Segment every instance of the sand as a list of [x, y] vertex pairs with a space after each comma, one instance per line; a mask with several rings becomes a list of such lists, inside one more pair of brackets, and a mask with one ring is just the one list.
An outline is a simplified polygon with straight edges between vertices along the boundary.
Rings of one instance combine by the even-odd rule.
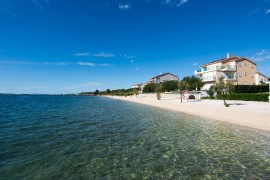
[[208, 118], [234, 124], [265, 131], [270, 132], [270, 103], [268, 102], [239, 101], [228, 101], [226, 102], [231, 105], [228, 107], [223, 106], [223, 101], [219, 100], [185, 100], [182, 104], [179, 95], [163, 94], [161, 95], [162, 99], [157, 101], [155, 94], [140, 94], [137, 98], [134, 96], [130, 97], [108, 96], [108, 97], [120, 100], [128, 101], [152, 106], [171, 110], [190, 114]]

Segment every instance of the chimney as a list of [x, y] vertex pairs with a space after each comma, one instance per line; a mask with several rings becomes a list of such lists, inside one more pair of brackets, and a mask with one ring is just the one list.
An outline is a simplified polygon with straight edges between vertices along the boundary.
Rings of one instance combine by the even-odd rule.
[[230, 54], [228, 52], [227, 54], [227, 59], [231, 58], [230, 57]]

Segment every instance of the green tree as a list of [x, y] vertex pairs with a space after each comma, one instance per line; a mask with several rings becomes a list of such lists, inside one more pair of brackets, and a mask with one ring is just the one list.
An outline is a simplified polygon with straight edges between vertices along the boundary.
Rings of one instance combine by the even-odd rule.
[[110, 88], [109, 90], [108, 88], [106, 91], [107, 94], [110, 94], [111, 92]]
[[174, 91], [178, 89], [178, 81], [166, 81], [162, 83], [162, 92], [169, 91]]
[[180, 81], [178, 84], [178, 87], [180, 91], [185, 90], [189, 90], [190, 88], [190, 86], [188, 82], [184, 81]]
[[93, 93], [95, 96], [99, 94], [99, 90], [95, 89], [97, 90]]
[[231, 81], [227, 81], [225, 86], [226, 90], [229, 94], [231, 94], [235, 92], [235, 86]]
[[184, 81], [186, 86], [186, 90], [200, 90], [200, 89], [203, 85], [202, 80], [197, 77], [193, 75], [194, 76], [187, 76], [183, 78], [181, 82]]
[[148, 93], [155, 92], [156, 86], [156, 84], [150, 83], [151, 84], [146, 84], [148, 85], [144, 86], [143, 91], [143, 93]]
[[207, 93], [210, 97], [210, 99], [213, 99], [214, 97], [214, 93], [216, 92], [215, 87], [216, 86], [212, 86], [209, 88], [210, 89], [206, 91]]
[[134, 93], [136, 97], [136, 99], [139, 94], [139, 89], [137, 88], [133, 88], [133, 95]]

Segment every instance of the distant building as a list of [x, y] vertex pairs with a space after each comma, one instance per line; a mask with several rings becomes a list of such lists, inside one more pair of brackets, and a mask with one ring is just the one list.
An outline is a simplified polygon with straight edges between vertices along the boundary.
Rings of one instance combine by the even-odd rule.
[[256, 71], [256, 63], [248, 59], [243, 57], [231, 56], [227, 53], [227, 57], [222, 59], [210, 62], [201, 66], [200, 69], [195, 71], [194, 74], [202, 80], [203, 84], [202, 90], [208, 90], [212, 85], [216, 84], [221, 76], [223, 75], [225, 83], [229, 81], [236, 85], [245, 85], [260, 84], [260, 76], [264, 81], [263, 77], [267, 79], [267, 77], [262, 75]]
[[168, 73], [161, 73], [161, 74], [156, 76], [149, 79], [148, 78], [148, 83], [162, 83], [162, 82], [175, 80], [177, 81], [179, 80], [178, 76], [175, 75], [167, 72]]
[[141, 93], [145, 85], [147, 85], [147, 83], [138, 83], [140, 84], [136, 84], [132, 85], [132, 88], [136, 88], [139, 89], [139, 90]]
[[258, 72], [256, 72], [255, 77], [255, 84], [258, 85], [262, 84], [266, 84], [267, 81], [268, 83], [268, 77]]
[[177, 80], [177, 81], [179, 80], [178, 76], [172, 74], [167, 72], [168, 73], [161, 73], [161, 74], [156, 76], [149, 79], [148, 80], [147, 82], [143, 83], [136, 84], [132, 85], [132, 88], [136, 88], [140, 89], [140, 91], [141, 93], [143, 89], [147, 84], [154, 83], [161, 83], [167, 81]]

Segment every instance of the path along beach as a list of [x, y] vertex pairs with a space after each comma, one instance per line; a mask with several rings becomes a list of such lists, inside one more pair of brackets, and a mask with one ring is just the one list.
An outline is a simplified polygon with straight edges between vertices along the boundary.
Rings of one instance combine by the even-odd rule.
[[231, 105], [229, 107], [225, 107], [222, 100], [185, 100], [181, 103], [180, 95], [166, 94], [161, 94], [161, 100], [157, 100], [156, 95], [154, 94], [141, 94], [137, 96], [127, 97], [113, 96], [107, 96], [110, 98], [127, 101], [138, 103], [171, 110], [185, 113], [208, 118], [234, 124], [256, 129], [270, 132], [270, 103], [268, 102], [239, 101], [227, 101], [227, 103]]

